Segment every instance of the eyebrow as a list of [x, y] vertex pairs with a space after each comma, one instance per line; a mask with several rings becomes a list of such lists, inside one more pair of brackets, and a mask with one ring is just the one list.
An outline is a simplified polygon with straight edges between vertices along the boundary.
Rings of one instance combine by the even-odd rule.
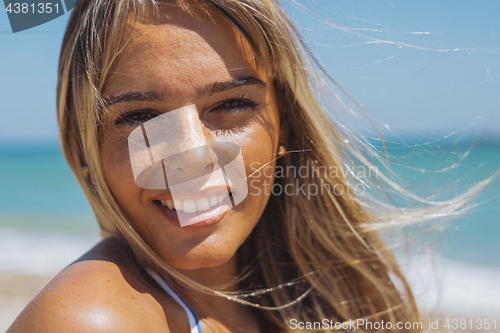
[[143, 91], [135, 91], [121, 94], [109, 97], [105, 99], [107, 106], [111, 106], [111, 105], [124, 102], [147, 101], [162, 101], [165, 97], [153, 90], [145, 90]]
[[201, 89], [197, 90], [197, 94], [198, 98], [203, 98], [219, 93], [237, 88], [244, 86], [250, 86], [254, 85], [258, 86], [267, 87], [267, 86], [263, 81], [256, 77], [252, 76], [246, 76], [248, 77], [239, 78], [231, 80], [219, 82], [214, 82], [208, 85]]
[[[246, 86], [256, 86], [267, 87], [266, 83], [254, 76], [248, 76], [246, 77], [238, 78], [226, 81], [216, 82], [211, 83], [204, 87], [195, 91], [198, 98], [205, 98], [215, 94], [241, 87]], [[126, 102], [149, 101], [162, 101], [167, 99], [168, 95], [152, 90], [145, 90], [143, 91], [134, 91], [116, 95], [105, 99], [107, 106], [110, 106], [119, 103]]]

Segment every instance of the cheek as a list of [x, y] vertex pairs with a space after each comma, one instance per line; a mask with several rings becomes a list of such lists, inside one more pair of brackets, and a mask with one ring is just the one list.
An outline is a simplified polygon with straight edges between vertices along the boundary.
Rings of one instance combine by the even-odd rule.
[[119, 133], [111, 133], [104, 136], [103, 140], [104, 144], [103, 144], [101, 157], [103, 161], [104, 167], [108, 166], [111, 169], [116, 167], [121, 168], [127, 167], [131, 170], [129, 154], [128, 143], [128, 137]]
[[125, 208], [129, 205], [134, 193], [135, 193], [141, 189], [137, 186], [133, 177], [129, 155], [127, 138], [120, 135], [115, 135], [111, 136], [105, 136], [103, 142], [105, 143], [102, 148], [101, 159], [103, 165], [104, 175], [111, 191], [120, 205]]
[[239, 143], [243, 153], [247, 177], [248, 192], [248, 196], [251, 202], [260, 207], [253, 207], [259, 212], [268, 200], [274, 180], [276, 152], [279, 136], [279, 129], [277, 120], [267, 116], [266, 120], [255, 124], [242, 141]]

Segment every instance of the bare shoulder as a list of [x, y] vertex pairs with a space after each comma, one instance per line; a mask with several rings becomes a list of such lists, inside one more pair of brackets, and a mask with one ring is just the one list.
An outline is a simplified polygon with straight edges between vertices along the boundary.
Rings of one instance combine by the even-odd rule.
[[22, 332], [153, 332], [169, 332], [164, 307], [160, 305], [153, 289], [141, 280], [140, 269], [128, 259], [128, 248], [119, 241], [111, 239], [102, 241], [76, 262], [65, 269], [60, 273], [37, 295], [19, 316], [7, 333]]

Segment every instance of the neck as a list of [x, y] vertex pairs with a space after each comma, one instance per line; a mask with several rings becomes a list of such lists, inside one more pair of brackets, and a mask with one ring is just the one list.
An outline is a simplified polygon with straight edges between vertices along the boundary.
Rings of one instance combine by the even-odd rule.
[[[183, 295], [187, 295], [187, 300], [197, 314], [203, 318], [217, 318], [218, 321], [224, 321], [224, 318], [247, 318], [252, 315], [248, 307], [227, 298], [208, 294], [193, 290], [183, 290]], [[209, 268], [204, 268], [186, 271], [181, 271], [185, 276], [207, 287], [224, 292], [232, 292], [240, 290], [239, 285], [236, 281], [237, 273], [237, 253], [227, 262], [220, 266]]]
[[[259, 332], [259, 325], [255, 316], [250, 308], [227, 298], [205, 293], [188, 288], [183, 288], [173, 285], [172, 288], [184, 299], [197, 315], [200, 320], [215, 326], [221, 325], [232, 331], [240, 331], [243, 322], [245, 327], [250, 327], [252, 332]], [[209, 268], [204, 268], [193, 270], [178, 270], [188, 278], [207, 287], [224, 292], [232, 292], [240, 290], [239, 285], [235, 280], [237, 276], [237, 253], [229, 261], [220, 266]]]
[[222, 265], [214, 267], [191, 270], [178, 270], [185, 276], [207, 287], [223, 291], [234, 291], [238, 290], [238, 284], [234, 282], [237, 275], [237, 254], [235, 254], [229, 261]]

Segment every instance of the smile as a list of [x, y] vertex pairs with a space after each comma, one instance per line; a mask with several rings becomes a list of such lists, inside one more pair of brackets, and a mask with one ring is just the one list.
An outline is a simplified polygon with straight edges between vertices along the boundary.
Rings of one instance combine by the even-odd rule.
[[168, 208], [179, 212], [183, 211], [185, 213], [193, 213], [206, 211], [215, 206], [221, 203], [225, 200], [230, 197], [230, 194], [220, 195], [213, 195], [213, 196], [194, 199], [188, 199], [160, 200], [161, 205]]
[[223, 194], [215, 194], [204, 197], [199, 197], [195, 199], [188, 199], [189, 195], [184, 194], [185, 199], [174, 199], [160, 198], [166, 200], [152, 200], [154, 202], [169, 222], [179, 227], [188, 228], [194, 228], [207, 227], [218, 222], [223, 218], [227, 211], [233, 207], [233, 192]]

